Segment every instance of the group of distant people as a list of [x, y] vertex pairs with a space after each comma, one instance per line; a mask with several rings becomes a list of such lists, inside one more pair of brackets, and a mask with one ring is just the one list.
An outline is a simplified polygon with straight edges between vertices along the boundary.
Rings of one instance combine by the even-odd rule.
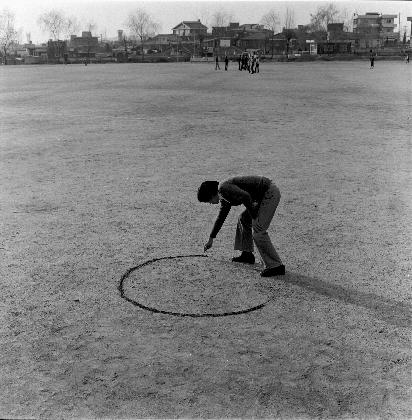
[[[252, 74], [259, 73], [259, 69], [260, 61], [259, 56], [256, 52], [250, 53], [245, 51], [239, 55], [238, 60], [238, 69], [241, 71], [245, 70]], [[376, 52], [375, 54], [371, 48], [369, 56], [370, 62], [370, 68], [373, 69], [374, 67]], [[216, 63], [215, 70], [220, 70], [219, 58], [216, 54], [215, 63]], [[225, 71], [228, 71], [228, 66], [229, 60], [227, 55], [225, 55], [224, 64], [225, 62]], [[409, 65], [409, 54], [407, 54], [405, 58], [405, 62]]]
[[[252, 74], [259, 73], [259, 69], [260, 63], [259, 55], [255, 52], [251, 53], [247, 52], [244, 52], [239, 55], [238, 60], [238, 68], [240, 71], [245, 70]], [[219, 58], [216, 54], [215, 61], [215, 70], [220, 70]], [[229, 58], [226, 54], [224, 61], [225, 65], [225, 71], [229, 70], [228, 69]]]
[[252, 74], [257, 73], [259, 73], [260, 60], [259, 55], [255, 52], [252, 53], [246, 52], [239, 54], [238, 61], [239, 69], [240, 71], [244, 70], [247, 71]]

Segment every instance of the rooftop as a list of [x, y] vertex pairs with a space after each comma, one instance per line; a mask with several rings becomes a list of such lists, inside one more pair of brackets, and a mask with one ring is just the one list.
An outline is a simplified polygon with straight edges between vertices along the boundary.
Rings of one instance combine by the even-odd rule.
[[188, 26], [189, 28], [196, 29], [202, 29], [206, 28], [206, 29], [208, 28], [199, 21], [201, 20], [196, 20], [198, 21], [183, 21], [174, 27], [173, 29], [176, 29], [182, 25]]

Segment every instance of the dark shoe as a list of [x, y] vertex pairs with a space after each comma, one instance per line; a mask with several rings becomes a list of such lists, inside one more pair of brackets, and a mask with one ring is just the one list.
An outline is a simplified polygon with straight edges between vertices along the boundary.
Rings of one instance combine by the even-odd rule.
[[271, 277], [276, 276], [285, 275], [285, 266], [283, 265], [279, 265], [281, 266], [272, 267], [264, 269], [261, 273], [261, 276], [264, 277]]
[[253, 254], [254, 253], [250, 253], [244, 252], [238, 257], [236, 257], [232, 258], [232, 261], [235, 262], [245, 263], [250, 264], [254, 264], [255, 262], [255, 258]]

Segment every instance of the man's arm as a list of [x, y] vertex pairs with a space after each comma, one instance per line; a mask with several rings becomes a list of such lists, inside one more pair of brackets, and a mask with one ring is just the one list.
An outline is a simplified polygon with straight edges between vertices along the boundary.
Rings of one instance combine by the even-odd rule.
[[231, 207], [231, 205], [225, 201], [223, 201], [222, 200], [220, 209], [217, 217], [214, 224], [212, 231], [210, 235], [210, 238], [215, 238], [217, 234], [220, 230], [226, 218], [230, 211]]

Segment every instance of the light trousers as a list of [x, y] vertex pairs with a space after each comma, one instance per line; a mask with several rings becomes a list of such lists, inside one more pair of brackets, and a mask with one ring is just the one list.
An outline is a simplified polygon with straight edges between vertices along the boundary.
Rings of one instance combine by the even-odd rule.
[[276, 267], [283, 264], [280, 257], [273, 245], [267, 231], [277, 209], [281, 196], [280, 192], [276, 185], [271, 184], [264, 196], [259, 208], [257, 218], [253, 220], [248, 210], [244, 211], [239, 215], [236, 232], [234, 250], [253, 252], [255, 244], [263, 261], [266, 268]]

